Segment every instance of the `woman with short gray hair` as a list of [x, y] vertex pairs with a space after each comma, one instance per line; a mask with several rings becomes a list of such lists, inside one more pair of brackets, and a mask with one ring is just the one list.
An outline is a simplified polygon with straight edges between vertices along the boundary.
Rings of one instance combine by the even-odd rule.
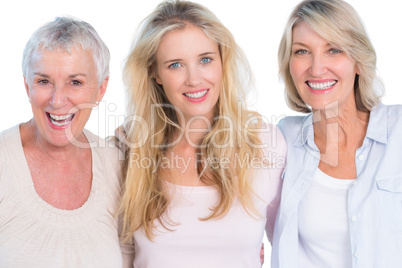
[[85, 22], [70, 18], [61, 17], [40, 27], [29, 40], [24, 51], [23, 68], [25, 87], [33, 112], [33, 118], [28, 122], [19, 124], [0, 133], [0, 267], [121, 267], [122, 263], [117, 230], [117, 221], [115, 217], [120, 191], [120, 164], [118, 160], [118, 150], [84, 128], [92, 110], [101, 100], [105, 93], [109, 77], [109, 51], [92, 26]]

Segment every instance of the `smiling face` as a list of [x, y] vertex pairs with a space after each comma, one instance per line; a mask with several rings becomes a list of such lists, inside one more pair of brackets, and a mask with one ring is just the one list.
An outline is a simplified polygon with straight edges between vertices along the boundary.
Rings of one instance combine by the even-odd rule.
[[331, 104], [338, 102], [339, 108], [345, 107], [356, 106], [354, 94], [354, 83], [356, 74], [358, 74], [358, 69], [354, 60], [349, 57], [346, 53], [328, 43], [327, 41], [315, 32], [303, 21], [293, 27], [293, 35], [292, 54], [289, 65], [291, 75], [297, 90], [304, 102], [315, 110], [320, 110]]
[[108, 78], [103, 81], [99, 88], [97, 78], [97, 69], [91, 52], [74, 47], [70, 53], [60, 50], [37, 50], [33, 56], [30, 72], [30, 80], [25, 79], [25, 87], [32, 106], [33, 115], [34, 117], [32, 121], [35, 129], [35, 135], [39, 138], [55, 146], [64, 146], [70, 144], [71, 139], [81, 140], [83, 129], [87, 121], [96, 102], [101, 100], [106, 90]]
[[[183, 115], [186, 121], [195, 116], [204, 116], [211, 121], [214, 114], [214, 109], [218, 100], [220, 92], [222, 80], [222, 66], [218, 44], [206, 36], [206, 34], [199, 27], [189, 24], [182, 29], [174, 30], [166, 34], [162, 39], [156, 52], [157, 70], [157, 75], [156, 80], [158, 84], [162, 85], [168, 99]], [[180, 121], [180, 115], [178, 117]]]

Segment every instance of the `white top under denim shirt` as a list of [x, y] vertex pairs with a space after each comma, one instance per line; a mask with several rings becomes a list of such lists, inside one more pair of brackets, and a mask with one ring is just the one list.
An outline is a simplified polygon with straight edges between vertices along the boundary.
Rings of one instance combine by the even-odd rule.
[[[347, 208], [352, 264], [352, 268], [391, 268], [402, 267], [402, 106], [387, 106], [379, 103], [371, 112], [367, 132], [362, 145], [356, 152], [355, 160], [357, 176], [356, 183], [351, 186], [348, 193]], [[280, 121], [279, 126], [288, 143], [287, 164], [285, 169], [281, 202], [276, 221], [273, 243], [272, 262], [272, 268], [283, 267], [299, 267], [299, 205], [312, 184], [320, 159], [320, 153], [314, 142], [314, 134], [312, 114], [306, 116], [294, 117], [288, 117]]]
[[316, 172], [312, 183], [299, 205], [298, 221], [299, 243], [299, 259], [298, 263], [300, 268], [322, 267], [329, 268], [352, 268], [352, 252], [350, 243], [349, 222], [347, 212], [347, 207], [348, 193], [350, 188], [356, 181], [356, 179], [341, 179], [332, 177], [324, 173], [318, 168]]

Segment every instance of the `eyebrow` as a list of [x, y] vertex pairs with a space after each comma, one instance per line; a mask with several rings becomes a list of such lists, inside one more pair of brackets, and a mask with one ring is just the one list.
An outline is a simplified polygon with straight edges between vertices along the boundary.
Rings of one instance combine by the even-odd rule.
[[[199, 54], [198, 57], [199, 57], [216, 54], [216, 52], [206, 52]], [[165, 64], [171, 63], [183, 60], [179, 58], [175, 59], [168, 60], [162, 63]]]
[[49, 76], [45, 74], [37, 72], [34, 72], [33, 75], [41, 76], [45, 78], [49, 78]]
[[298, 45], [305, 46], [307, 45], [301, 42], [294, 42], [293, 41], [292, 46], [294, 45]]
[[82, 76], [86, 77], [87, 75], [83, 73], [76, 73], [78, 74], [74, 74], [67, 76], [70, 78], [76, 78], [78, 76]]
[[[292, 46], [297, 45], [308, 47], [310, 47], [308, 45], [302, 42], [296, 42], [292, 43]], [[328, 43], [324, 46], [333, 46], [329, 43]]]
[[[68, 76], [68, 78], [72, 79], [77, 77], [78, 76], [82, 76], [86, 77], [87, 75], [83, 73], [76, 73], [78, 74], [73, 74]], [[50, 76], [49, 75], [38, 72], [35, 72], [32, 74], [36, 75], [41, 76], [45, 78], [50, 78]]]
[[180, 59], [173, 59], [169, 60], [162, 63], [165, 64], [176, 62], [182, 60]]
[[199, 55], [200, 56], [204, 56], [212, 54], [216, 54], [216, 52], [205, 52]]

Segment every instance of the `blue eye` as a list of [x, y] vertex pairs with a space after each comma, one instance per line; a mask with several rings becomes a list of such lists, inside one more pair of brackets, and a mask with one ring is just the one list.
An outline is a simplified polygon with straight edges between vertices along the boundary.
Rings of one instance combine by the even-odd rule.
[[210, 63], [212, 59], [207, 57], [205, 57], [201, 59], [201, 63]]
[[296, 51], [295, 54], [301, 55], [308, 54], [308, 51], [303, 49], [300, 49]]
[[339, 49], [331, 48], [330, 50], [329, 48], [329, 53], [333, 54], [340, 53], [344, 52]]
[[174, 63], [168, 66], [168, 68], [176, 69], [177, 68], [181, 67], [181, 64], [177, 62], [175, 63]]

